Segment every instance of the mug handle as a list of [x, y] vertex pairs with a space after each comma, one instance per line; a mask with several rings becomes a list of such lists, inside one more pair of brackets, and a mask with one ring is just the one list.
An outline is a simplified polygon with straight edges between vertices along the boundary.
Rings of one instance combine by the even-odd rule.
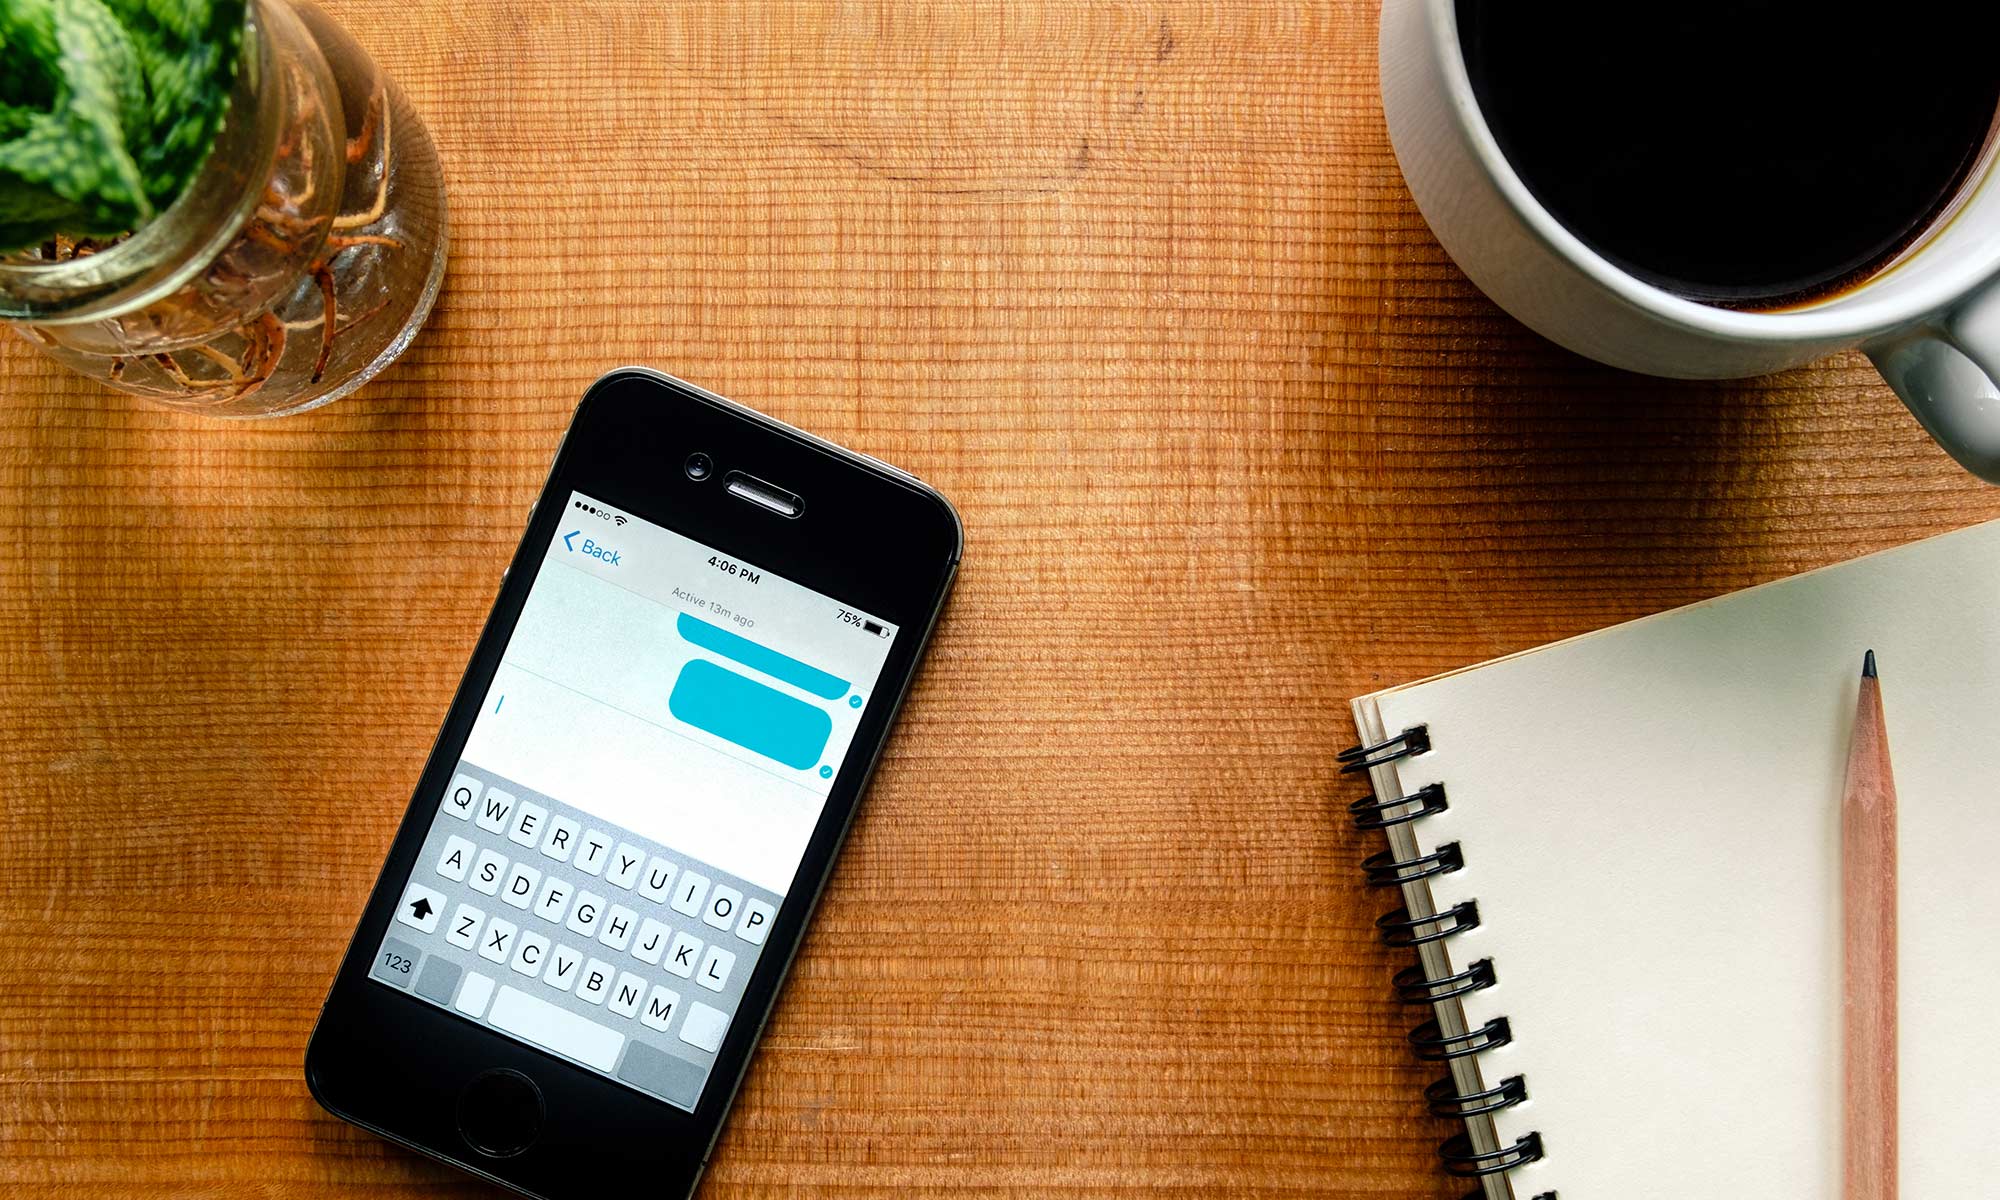
[[2000, 484], [2000, 282], [1990, 281], [1945, 313], [1939, 322], [1864, 347], [1880, 373], [1932, 437], [1964, 467], [1987, 482]]

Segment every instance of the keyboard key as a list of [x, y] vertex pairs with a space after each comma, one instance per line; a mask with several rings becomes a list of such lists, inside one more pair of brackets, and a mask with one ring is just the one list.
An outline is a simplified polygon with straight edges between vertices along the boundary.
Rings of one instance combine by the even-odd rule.
[[475, 821], [478, 826], [496, 834], [502, 833], [506, 827], [508, 818], [516, 802], [516, 797], [495, 787], [489, 790], [479, 805]]
[[602, 921], [598, 939], [600, 943], [614, 950], [622, 951], [627, 948], [638, 921], [637, 914], [624, 906], [612, 905]]
[[469, 884], [474, 890], [489, 896], [497, 895], [510, 860], [491, 850], [482, 850], [478, 855]]
[[413, 881], [409, 885], [397, 910], [397, 920], [425, 934], [434, 932], [442, 920], [445, 901], [443, 893]]
[[558, 815], [548, 819], [548, 830], [541, 847], [542, 854], [559, 862], [568, 862], [577, 842], [580, 826], [572, 819]]
[[654, 985], [640, 1014], [641, 1022], [651, 1028], [663, 1033], [667, 1030], [675, 1009], [680, 1004], [680, 994], [662, 985]]
[[518, 909], [526, 909], [530, 904], [541, 878], [539, 871], [522, 863], [516, 863], [509, 871], [501, 896], [504, 902]]
[[457, 774], [448, 788], [442, 807], [443, 811], [462, 821], [471, 820], [486, 785], [469, 775]]
[[418, 962], [423, 956], [421, 952], [407, 943], [392, 937], [385, 940], [371, 967], [370, 976], [400, 988], [408, 989], [414, 979]]
[[726, 984], [736, 960], [734, 953], [718, 945], [710, 947], [695, 980], [698, 984], [712, 991], [720, 991]]
[[464, 882], [471, 867], [476, 848], [470, 840], [453, 834], [448, 839], [435, 868], [439, 875], [455, 882]]
[[636, 1014], [646, 990], [646, 982], [637, 974], [626, 972], [621, 974], [613, 988], [606, 1006], [608, 1011], [628, 1019]]
[[621, 844], [612, 854], [609, 868], [605, 876], [606, 882], [623, 889], [631, 889], [637, 881], [646, 858], [644, 851], [627, 844]]
[[567, 928], [586, 937], [595, 937], [606, 903], [605, 897], [586, 891], [578, 897], [567, 921]]
[[551, 953], [549, 966], [543, 977], [543, 982], [563, 993], [570, 991], [582, 971], [583, 953], [567, 945], [557, 945]]
[[593, 829], [583, 835], [576, 851], [573, 864], [577, 869], [593, 876], [601, 875], [611, 854], [612, 843], [609, 837], [601, 831]]
[[730, 1020], [727, 1013], [696, 1000], [691, 1003], [679, 1034], [681, 1040], [700, 1049], [713, 1053], [718, 1051]]
[[704, 923], [721, 930], [728, 931], [734, 923], [743, 900], [742, 894], [734, 889], [718, 884], [712, 891], [702, 917]]
[[644, 897], [657, 903], [666, 903], [669, 898], [669, 891], [678, 870], [675, 863], [655, 855], [647, 864], [638, 885], [638, 891]]
[[423, 966], [415, 985], [415, 991], [420, 995], [441, 1004], [450, 1004], [463, 970], [459, 965], [440, 955], [431, 955]]
[[751, 898], [745, 902], [745, 913], [736, 931], [737, 937], [753, 945], [763, 945], [776, 909], [762, 900]]
[[650, 965], [657, 965], [665, 952], [671, 932], [670, 928], [655, 919], [646, 918], [640, 926], [636, 940], [630, 948], [633, 956]]
[[594, 1005], [602, 1003], [609, 991], [615, 968], [610, 964], [598, 959], [591, 959], [583, 968], [575, 993], [577, 998]]
[[704, 1069], [685, 1059], [665, 1052], [644, 1042], [634, 1040], [629, 1046], [619, 1068], [619, 1077], [632, 1085], [685, 1108], [693, 1108], [707, 1074]]
[[670, 905], [674, 910], [691, 917], [700, 914], [711, 880], [691, 870], [682, 874]]
[[494, 1026], [528, 1041], [602, 1071], [611, 1071], [625, 1042], [624, 1035], [595, 1021], [508, 986], [502, 986], [487, 1018]]
[[551, 875], [546, 877], [539, 896], [533, 908], [535, 915], [548, 922], [560, 925], [567, 910], [572, 891], [571, 885], [555, 876]]
[[691, 977], [699, 960], [699, 955], [704, 943], [690, 934], [683, 932], [676, 935], [664, 967], [667, 971], [683, 978]]
[[486, 915], [483, 911], [468, 904], [461, 903], [457, 907], [447, 926], [446, 939], [449, 944], [462, 949], [471, 950], [476, 946], [479, 931], [485, 921]]
[[459, 991], [455, 1006], [458, 1011], [476, 1019], [483, 1016], [495, 986], [493, 978], [480, 973], [474, 972], [467, 974]]
[[511, 842], [533, 849], [541, 839], [544, 824], [548, 817], [548, 811], [543, 807], [523, 801], [518, 806], [509, 828], [507, 836]]
[[514, 947], [515, 938], [518, 931], [517, 926], [496, 916], [489, 923], [480, 941], [478, 952], [479, 956], [499, 964], [506, 963]]
[[547, 963], [551, 946], [550, 939], [532, 930], [522, 930], [517, 938], [518, 948], [512, 962], [513, 970], [531, 978], [537, 978]]

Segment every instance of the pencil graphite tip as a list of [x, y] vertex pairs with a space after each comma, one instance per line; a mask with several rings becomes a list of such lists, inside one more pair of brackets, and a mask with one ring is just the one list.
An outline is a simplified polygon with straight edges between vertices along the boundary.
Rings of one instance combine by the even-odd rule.
[[1874, 651], [1870, 648], [1865, 654], [1862, 674], [1863, 678], [1877, 678], [1877, 669]]

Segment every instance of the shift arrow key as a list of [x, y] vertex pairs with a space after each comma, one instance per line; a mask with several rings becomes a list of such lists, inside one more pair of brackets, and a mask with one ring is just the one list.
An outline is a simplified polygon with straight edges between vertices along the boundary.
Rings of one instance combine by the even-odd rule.
[[409, 885], [397, 912], [397, 920], [426, 934], [434, 932], [438, 926], [445, 899], [442, 893], [415, 882]]

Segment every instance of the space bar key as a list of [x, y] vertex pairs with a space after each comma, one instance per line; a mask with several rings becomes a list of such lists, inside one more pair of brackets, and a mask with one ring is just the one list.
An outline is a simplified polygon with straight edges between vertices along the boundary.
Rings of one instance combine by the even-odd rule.
[[540, 1046], [603, 1071], [612, 1070], [625, 1039], [624, 1034], [511, 987], [502, 986], [488, 1013], [488, 1020], [495, 1026]]

